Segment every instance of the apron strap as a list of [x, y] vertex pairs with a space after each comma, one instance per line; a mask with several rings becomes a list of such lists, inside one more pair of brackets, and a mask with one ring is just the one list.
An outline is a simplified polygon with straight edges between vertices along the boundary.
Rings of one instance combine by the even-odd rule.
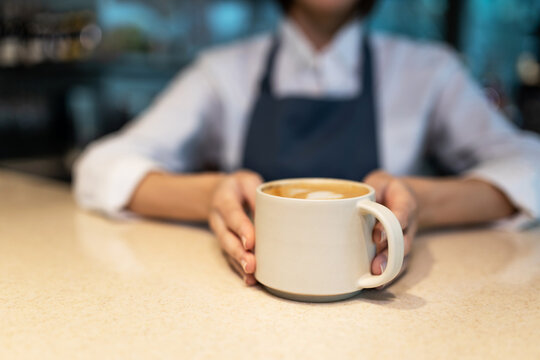
[[275, 58], [280, 45], [279, 35], [275, 34], [272, 39], [271, 45], [267, 56], [265, 64], [263, 77], [261, 79], [261, 90], [268, 93], [273, 93], [272, 90], [271, 80], [275, 62]]
[[369, 35], [366, 27], [364, 33], [362, 37], [362, 47], [361, 45], [362, 53], [360, 55], [362, 59], [362, 66], [358, 68], [358, 75], [362, 80], [362, 94], [372, 93], [372, 97], [375, 91], [373, 79], [374, 73], [372, 45], [370, 41]]

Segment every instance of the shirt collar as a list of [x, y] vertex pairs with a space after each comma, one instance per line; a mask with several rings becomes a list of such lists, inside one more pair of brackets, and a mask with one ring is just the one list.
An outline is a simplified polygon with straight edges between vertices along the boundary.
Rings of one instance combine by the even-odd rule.
[[357, 67], [358, 63], [360, 42], [363, 31], [363, 26], [361, 20], [354, 20], [345, 25], [325, 48], [319, 51], [315, 49], [298, 26], [293, 20], [286, 18], [281, 25], [281, 35], [283, 46], [287, 47], [289, 51], [293, 51], [300, 61], [305, 65], [311, 66], [320, 59], [328, 58], [351, 70]]

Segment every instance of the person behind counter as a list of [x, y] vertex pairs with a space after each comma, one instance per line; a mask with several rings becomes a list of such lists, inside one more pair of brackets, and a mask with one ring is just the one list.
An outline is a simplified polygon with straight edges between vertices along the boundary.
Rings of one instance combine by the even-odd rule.
[[[363, 180], [376, 188], [379, 201], [389, 207], [397, 216], [405, 232], [405, 252], [409, 253], [417, 228], [483, 223], [511, 217], [532, 221], [540, 217], [540, 143], [538, 136], [518, 130], [489, 104], [479, 87], [469, 78], [453, 52], [441, 45], [418, 42], [368, 31], [363, 20], [375, 5], [375, 0], [280, 0], [285, 15], [278, 31], [207, 51], [174, 79], [166, 91], [136, 120], [119, 132], [92, 143], [75, 165], [75, 197], [81, 206], [115, 216], [128, 212], [150, 217], [197, 221], [208, 221], [229, 261], [249, 285], [255, 283], [254, 228], [244, 210], [244, 205], [254, 208], [255, 189], [263, 180], [309, 176]], [[378, 253], [372, 263], [372, 273], [380, 274], [386, 263], [386, 235], [376, 226], [373, 233]], [[426, 177], [427, 159], [434, 159], [454, 176]], [[219, 171], [208, 171], [208, 164], [216, 166]]]

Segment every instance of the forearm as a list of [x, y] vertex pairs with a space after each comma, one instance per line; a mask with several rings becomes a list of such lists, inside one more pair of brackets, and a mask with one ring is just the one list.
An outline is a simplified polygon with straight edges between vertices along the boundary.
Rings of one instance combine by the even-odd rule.
[[188, 175], [184, 175], [168, 173], [152, 172], [147, 175], [140, 183], [133, 194], [127, 207], [131, 211], [144, 216], [162, 218], [195, 221], [202, 221], [207, 219], [211, 200], [214, 190], [218, 183], [224, 175], [220, 173], [207, 173]]
[[424, 228], [431, 227], [485, 223], [509, 216], [517, 210], [509, 200], [499, 189], [484, 181], [473, 179], [449, 178], [436, 179], [430, 178], [404, 178], [405, 181], [417, 195], [419, 212], [418, 216], [419, 226]]

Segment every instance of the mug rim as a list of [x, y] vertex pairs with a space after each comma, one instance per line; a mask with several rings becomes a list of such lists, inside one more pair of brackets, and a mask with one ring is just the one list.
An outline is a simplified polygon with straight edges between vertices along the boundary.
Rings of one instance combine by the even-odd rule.
[[[363, 182], [351, 180], [334, 178], [327, 178], [307, 177], [305, 178], [290, 178], [275, 180], [263, 183], [258, 186], [256, 190], [256, 193], [261, 195], [288, 201], [305, 202], [340, 202], [357, 200], [375, 195], [375, 189], [371, 186]], [[276, 185], [285, 184], [293, 182], [301, 182], [322, 182], [320, 181], [339, 183], [352, 183], [356, 185], [359, 185], [370, 190], [366, 194], [354, 197], [335, 199], [308, 199], [292, 198], [269, 194], [263, 191], [263, 188], [272, 185]]]

